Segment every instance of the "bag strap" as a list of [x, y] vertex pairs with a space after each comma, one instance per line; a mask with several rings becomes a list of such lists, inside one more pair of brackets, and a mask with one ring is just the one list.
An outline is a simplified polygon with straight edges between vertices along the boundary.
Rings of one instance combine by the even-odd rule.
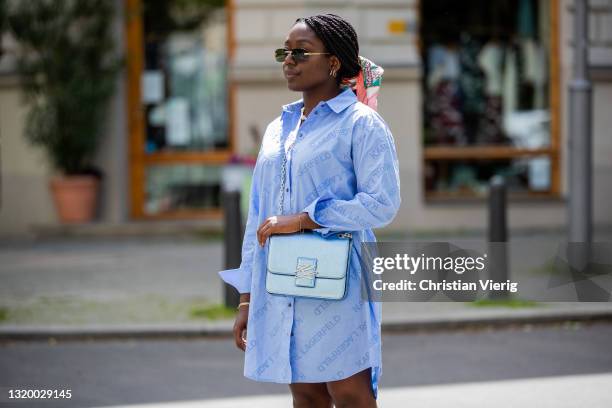
[[[287, 160], [285, 152], [284, 142], [281, 146], [282, 161], [281, 172], [280, 198], [279, 203], [278, 214], [282, 216], [283, 210], [284, 196], [285, 186], [286, 170]], [[291, 144], [287, 150], [288, 154], [298, 140], [297, 133], [301, 124], [301, 117], [298, 121], [296, 128], [291, 132], [296, 134], [294, 140]]]

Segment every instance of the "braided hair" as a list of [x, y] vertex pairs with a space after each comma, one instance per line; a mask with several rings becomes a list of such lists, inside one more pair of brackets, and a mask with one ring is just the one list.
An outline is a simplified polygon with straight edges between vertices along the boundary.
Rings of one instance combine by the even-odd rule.
[[315, 33], [323, 43], [327, 51], [336, 56], [341, 61], [341, 66], [336, 77], [337, 82], [339, 85], [343, 78], [352, 78], [359, 74], [361, 67], [359, 59], [359, 49], [358, 38], [355, 30], [351, 24], [341, 17], [335, 14], [323, 14], [302, 18], [298, 18], [295, 23], [302, 22], [306, 23]]

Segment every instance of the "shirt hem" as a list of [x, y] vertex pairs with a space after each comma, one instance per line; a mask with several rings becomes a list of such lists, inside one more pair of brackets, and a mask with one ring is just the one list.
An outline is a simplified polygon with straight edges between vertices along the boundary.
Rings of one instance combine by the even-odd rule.
[[[366, 366], [367, 367], [360, 368], [355, 371], [343, 376], [342, 378], [307, 380], [301, 380], [300, 383], [323, 383], [342, 380], [350, 377], [366, 369], [371, 368], [371, 386], [374, 397], [376, 400], [378, 396], [378, 391], [381, 373], [382, 373], [382, 364], [375, 362], [373, 362]], [[289, 384], [298, 383], [297, 381], [295, 382], [283, 379], [275, 379], [255, 377], [255, 376], [244, 374], [244, 377], [251, 380], [261, 382], [271, 382], [281, 384]]]

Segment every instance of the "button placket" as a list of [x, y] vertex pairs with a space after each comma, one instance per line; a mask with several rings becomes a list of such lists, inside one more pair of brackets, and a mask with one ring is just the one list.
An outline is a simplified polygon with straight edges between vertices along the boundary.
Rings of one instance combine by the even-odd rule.
[[[289, 153], [287, 159], [286, 185], [285, 193], [289, 193], [292, 187], [290, 182], [291, 178], [293, 158], [295, 150], [298, 140], [302, 138], [303, 134], [302, 129], [305, 123], [302, 123], [296, 130], [297, 133], [292, 146], [289, 150]], [[292, 198], [290, 194], [288, 197], [288, 205], [290, 211]]]
[[[308, 119], [300, 124], [300, 119], [298, 116], [297, 122], [298, 120], [297, 127], [291, 132], [295, 132], [295, 137], [288, 149], [285, 155], [285, 170], [284, 187], [285, 185], [284, 193], [288, 193], [292, 190], [290, 182], [292, 171], [293, 153], [298, 141], [303, 138], [304, 134], [303, 129]], [[290, 211], [294, 197], [289, 194], [287, 200], [283, 200], [282, 211]], [[288, 204], [284, 205], [286, 201]]]
[[288, 315], [288, 326], [287, 335], [292, 336], [293, 336], [293, 327], [294, 313], [295, 311], [293, 307], [295, 301], [290, 298], [288, 300], [287, 307], [291, 309], [290, 313], [286, 314]]
[[[291, 171], [293, 154], [293, 150], [294, 146], [290, 150], [289, 155], [287, 158], [286, 169], [285, 192], [285, 193], [289, 193], [291, 188], [290, 180], [291, 178]], [[288, 207], [290, 207], [290, 201], [291, 199], [290, 194], [286, 194], [286, 196], [287, 200], [284, 202], [288, 203]]]

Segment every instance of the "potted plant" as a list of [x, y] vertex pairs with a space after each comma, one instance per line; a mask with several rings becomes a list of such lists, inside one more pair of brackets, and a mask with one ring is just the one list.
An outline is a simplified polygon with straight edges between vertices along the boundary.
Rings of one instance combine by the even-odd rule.
[[93, 218], [96, 206], [98, 188], [102, 175], [93, 163], [101, 133], [109, 98], [113, 93], [120, 63], [114, 52], [114, 41], [111, 30], [113, 19], [113, 0], [30, 0], [22, 2], [11, 2], [6, 11], [9, 31], [19, 44], [17, 59], [17, 69], [25, 96], [30, 108], [25, 129], [25, 136], [33, 144], [44, 148], [57, 173], [49, 182], [60, 220], [64, 222], [86, 222]]

